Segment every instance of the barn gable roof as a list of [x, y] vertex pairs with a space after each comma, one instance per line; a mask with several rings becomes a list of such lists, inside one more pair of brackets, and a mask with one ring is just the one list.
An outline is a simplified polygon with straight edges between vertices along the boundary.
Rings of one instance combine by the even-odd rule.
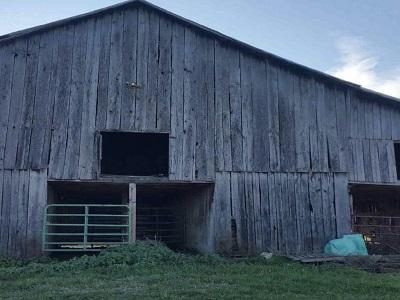
[[117, 4], [93, 11], [68, 18], [42, 25], [18, 31], [0, 36], [0, 45], [8, 41], [12, 41], [14, 39], [45, 31], [71, 23], [77, 22], [89, 18], [109, 13], [114, 10], [130, 7], [143, 7], [154, 10], [159, 13], [176, 21], [200, 31], [222, 41], [226, 42], [256, 55], [270, 59], [286, 66], [308, 74], [312, 76], [316, 76], [322, 79], [328, 80], [329, 82], [343, 85], [354, 88], [358, 91], [367, 94], [367, 95], [381, 98], [393, 103], [400, 103], [400, 99], [371, 90], [354, 83], [337, 78], [328, 74], [311, 68], [289, 60], [250, 45], [190, 20], [173, 13], [144, 0], [129, 0]]

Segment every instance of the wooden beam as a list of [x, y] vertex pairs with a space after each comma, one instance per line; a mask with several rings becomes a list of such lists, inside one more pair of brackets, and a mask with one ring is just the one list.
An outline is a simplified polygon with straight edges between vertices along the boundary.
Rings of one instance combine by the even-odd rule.
[[133, 243], [136, 241], [136, 184], [132, 183], [130, 183], [129, 186], [129, 205], [131, 217], [131, 231], [130, 242]]

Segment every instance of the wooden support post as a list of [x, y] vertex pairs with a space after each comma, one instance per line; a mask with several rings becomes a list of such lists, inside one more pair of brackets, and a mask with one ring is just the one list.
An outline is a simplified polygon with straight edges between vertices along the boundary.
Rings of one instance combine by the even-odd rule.
[[131, 233], [130, 238], [130, 242], [133, 243], [136, 241], [136, 184], [132, 183], [130, 183], [129, 186], [129, 205], [131, 217], [131, 226], [130, 231]]

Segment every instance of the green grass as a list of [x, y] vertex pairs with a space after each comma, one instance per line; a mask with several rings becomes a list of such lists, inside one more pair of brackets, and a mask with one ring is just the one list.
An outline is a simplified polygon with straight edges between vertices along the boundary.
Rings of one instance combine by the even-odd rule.
[[116, 248], [105, 252], [98, 256], [82, 257], [62, 262], [50, 261], [35, 261], [27, 263], [0, 260], [0, 299], [398, 299], [400, 294], [400, 275], [374, 274], [342, 267], [313, 267], [290, 262], [282, 258], [275, 258], [269, 261], [259, 258], [248, 259], [241, 261], [236, 261], [215, 257], [182, 255], [175, 253], [164, 247], [140, 243], [134, 246]]

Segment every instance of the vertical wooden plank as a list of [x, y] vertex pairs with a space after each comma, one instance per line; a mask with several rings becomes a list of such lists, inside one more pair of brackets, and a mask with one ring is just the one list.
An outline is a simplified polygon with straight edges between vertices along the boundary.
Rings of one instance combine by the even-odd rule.
[[[215, 112], [216, 116], [216, 158], [217, 170], [221, 170], [232, 171], [232, 154], [231, 125], [230, 88], [230, 83], [231, 79], [237, 79], [238, 69], [238, 52], [217, 41], [215, 47], [215, 88], [216, 108]], [[237, 151], [240, 151], [240, 147], [235, 150], [235, 159], [237, 155]], [[238, 143], [236, 133], [235, 136], [235, 143]], [[232, 72], [232, 78], [231, 77], [231, 70]]]
[[215, 41], [207, 39], [206, 55], [205, 72], [205, 78], [206, 84], [204, 93], [207, 100], [207, 123], [206, 148], [206, 166], [207, 178], [213, 180], [215, 179], [215, 165], [216, 167], [215, 159], [216, 161], [215, 152], [216, 154], [215, 147], [215, 104], [216, 101], [215, 96], [215, 85], [216, 87], [215, 78]]
[[370, 151], [371, 155], [372, 173], [372, 177], [374, 182], [381, 182], [381, 173], [379, 156], [378, 147], [378, 142], [375, 140], [370, 140]]
[[395, 105], [397, 106], [393, 106], [391, 110], [391, 120], [392, 138], [394, 140], [400, 140], [400, 117], [399, 106]]
[[9, 232], [10, 216], [12, 201], [12, 170], [3, 170], [3, 180], [2, 197], [2, 201], [0, 225], [0, 256], [6, 256], [9, 254], [8, 252]]
[[310, 176], [309, 192], [310, 194], [310, 203], [312, 226], [313, 248], [313, 253], [321, 253], [324, 241], [324, 231], [323, 212], [321, 196], [321, 173], [315, 173]]
[[130, 242], [132, 243], [136, 241], [136, 219], [137, 221], [136, 214], [136, 193], [137, 195], [136, 188], [136, 184], [132, 183], [130, 183], [129, 186], [129, 206], [130, 210], [131, 226], [131, 231]]
[[272, 252], [273, 247], [272, 244], [272, 235], [271, 216], [271, 200], [269, 197], [269, 180], [268, 173], [259, 173], [260, 189], [260, 204], [261, 226], [261, 231], [262, 235], [261, 238], [262, 247], [262, 251]]
[[264, 251], [263, 246], [263, 239], [262, 220], [261, 203], [260, 182], [259, 173], [254, 173], [252, 174], [253, 188], [253, 192], [254, 222], [255, 243], [255, 247], [256, 253], [260, 253]]
[[392, 182], [397, 182], [398, 178], [397, 180], [396, 160], [394, 150], [394, 145], [393, 141], [387, 141], [386, 145], [388, 158], [389, 176], [389, 181]]
[[321, 163], [318, 140], [317, 114], [317, 107], [318, 99], [315, 86], [315, 80], [311, 79], [304, 85], [304, 89], [302, 92], [307, 99], [309, 99], [308, 104], [309, 135], [310, 153], [310, 166], [311, 170], [316, 171], [321, 170]]
[[327, 139], [328, 127], [327, 119], [329, 118], [327, 103], [328, 103], [328, 99], [325, 87], [323, 83], [316, 81], [315, 84], [315, 88], [317, 103], [317, 144], [319, 156], [319, 160], [318, 171], [321, 172], [329, 172], [328, 147], [328, 143]]
[[160, 31], [160, 20], [159, 16], [157, 12], [150, 12], [149, 15], [148, 57], [147, 72], [147, 82], [148, 88], [147, 93], [148, 93], [146, 110], [145, 114], [146, 122], [146, 130], [156, 130], [157, 112], [157, 100], [159, 95], [158, 84], [159, 53]]
[[52, 135], [49, 168], [49, 177], [58, 179], [62, 178], [63, 170], [65, 162], [65, 155], [67, 139], [68, 116], [69, 106], [69, 99], [71, 88], [71, 77], [73, 53], [74, 35], [74, 25], [68, 25], [61, 29], [58, 48], [59, 59], [58, 60], [58, 71], [56, 80], [56, 89], [54, 109], [52, 124], [54, 130]]
[[[224, 139], [223, 140], [224, 145], [219, 153], [223, 158], [226, 152], [230, 152], [232, 156], [227, 158], [227, 165], [229, 166], [231, 160], [233, 170], [237, 171], [241, 171], [245, 169], [244, 163], [243, 142], [244, 137], [242, 123], [242, 109], [241, 86], [241, 64], [243, 64], [239, 53], [240, 52], [230, 48], [219, 48], [218, 63], [217, 83], [219, 87], [217, 97], [218, 101], [223, 101], [222, 105], [218, 105], [218, 109], [222, 109], [221, 113], [224, 127], [216, 130], [223, 130]], [[230, 113], [229, 118], [223, 111], [229, 107]], [[225, 128], [230, 129], [230, 140], [227, 134]], [[231, 152], [228, 148], [231, 142]], [[230, 120], [230, 124], [226, 122]]]
[[112, 14], [107, 14], [101, 18], [100, 49], [98, 88], [97, 106], [96, 119], [96, 128], [99, 130], [105, 129], [107, 126], [108, 100], [108, 87], [109, 83], [110, 61], [111, 38], [112, 18]]
[[265, 172], [269, 171], [269, 137], [268, 130], [266, 130], [266, 125], [269, 121], [268, 120], [267, 83], [267, 75], [265, 63], [264, 61], [252, 58], [250, 62], [252, 66], [251, 71], [251, 76], [253, 99], [252, 104], [253, 120], [252, 124], [253, 150], [252, 161], [253, 159], [252, 171]]
[[[21, 113], [23, 106], [24, 81], [26, 69], [27, 49], [27, 43], [26, 39], [20, 39], [15, 42], [14, 55], [14, 64], [12, 78], [11, 100], [8, 116], [8, 126], [4, 157], [4, 168], [9, 169], [14, 169], [16, 166], [16, 157], [19, 138], [18, 137], [21, 130], [23, 121]], [[1, 80], [8, 80], [4, 78]]]
[[41, 255], [42, 231], [43, 223], [44, 211], [47, 201], [47, 177], [46, 170], [41, 170], [39, 171], [30, 171], [29, 192], [28, 208], [27, 231], [27, 257], [32, 257]]
[[[121, 99], [122, 89], [126, 88], [122, 82], [122, 70], [123, 62], [122, 60], [123, 56], [122, 52], [123, 48], [122, 44], [123, 40], [123, 23], [124, 25], [123, 11], [114, 11], [112, 16], [111, 33], [110, 57], [108, 89], [107, 124], [107, 129], [119, 129], [121, 121]], [[94, 33], [89, 31], [90, 35]]]
[[170, 148], [170, 178], [175, 180], [179, 179], [183, 179], [183, 106], [184, 84], [184, 28], [178, 24], [174, 23], [172, 27], [172, 67], [171, 90], [171, 117]]
[[374, 135], [374, 121], [373, 106], [373, 102], [369, 100], [366, 98], [363, 99], [365, 108], [365, 112], [364, 119], [365, 117], [366, 134], [366, 138], [368, 139], [372, 139]]
[[287, 173], [287, 196], [288, 196], [286, 204], [287, 208], [287, 252], [290, 254], [296, 254], [299, 241], [298, 233], [297, 228], [297, 223], [296, 218], [297, 220], [296, 201], [296, 190], [295, 186], [297, 173]]
[[24, 97], [21, 114], [23, 122], [22, 128], [19, 134], [18, 148], [16, 158], [16, 166], [20, 169], [27, 169], [29, 166], [29, 159], [31, 132], [33, 114], [37, 81], [38, 67], [39, 57], [40, 35], [29, 37], [28, 44], [24, 87]]
[[381, 139], [382, 137], [382, 130], [381, 113], [381, 109], [380, 105], [377, 101], [373, 101], [372, 105], [373, 117], [373, 138], [376, 139]]
[[157, 84], [158, 84], [157, 91], [158, 89], [157, 102], [157, 114], [156, 127], [161, 131], [166, 132], [170, 131], [170, 123], [171, 101], [171, 83], [172, 63], [171, 59], [172, 45], [172, 22], [169, 20], [164, 18], [160, 18], [159, 49], [159, 59]]
[[391, 125], [392, 127], [391, 116], [391, 108], [388, 103], [383, 103], [383, 101], [382, 100], [381, 107], [381, 126], [382, 134], [381, 138], [389, 140], [392, 139], [392, 132]]
[[295, 137], [296, 159], [296, 171], [306, 171], [310, 170], [310, 151], [309, 136], [308, 111], [308, 101], [310, 101], [307, 96], [303, 91], [305, 88], [302, 86], [307, 84], [306, 82], [308, 79], [296, 76], [294, 79], [294, 98], [295, 128]]
[[[58, 46], [58, 38], [56, 32], [52, 31], [41, 34], [40, 45], [39, 60], [35, 98], [32, 123], [33, 124], [32, 133], [30, 141], [30, 147], [29, 158], [31, 169], [38, 169], [47, 167], [48, 149], [49, 145], [50, 125], [50, 121], [52, 117], [52, 110], [54, 99], [54, 81], [56, 69], [54, 67], [54, 63], [57, 56]], [[45, 118], [42, 116], [50, 116], [50, 118]]]
[[80, 146], [79, 149], [79, 178], [84, 179], [93, 179], [96, 173], [97, 165], [95, 151], [96, 153], [96, 108], [98, 85], [99, 69], [100, 47], [100, 28], [101, 23], [97, 19], [93, 19], [88, 22], [88, 35], [86, 48], [86, 52], [84, 87], [84, 91], [82, 105], [81, 128]]
[[206, 75], [206, 65], [207, 61], [206, 59], [208, 43], [207, 45], [207, 39], [199, 35], [197, 37], [196, 56], [194, 59], [194, 63], [195, 67], [192, 74], [195, 85], [195, 97], [196, 99], [194, 104], [195, 130], [195, 151], [194, 149], [195, 156], [194, 160], [195, 164], [195, 179], [207, 179], [207, 151], [206, 147], [207, 133], [207, 94], [206, 89], [207, 83], [205, 75]]
[[378, 147], [379, 167], [380, 168], [381, 180], [384, 182], [390, 182], [389, 164], [388, 160], [387, 143], [385, 140], [379, 140], [378, 142], [377, 140]]
[[351, 221], [350, 204], [348, 192], [348, 181], [345, 173], [334, 173], [334, 187], [335, 197], [336, 227], [337, 237], [341, 237], [345, 234], [351, 233]]
[[184, 53], [185, 60], [184, 87], [183, 124], [184, 128], [183, 135], [183, 175], [185, 179], [190, 180], [195, 177], [195, 146], [196, 140], [195, 107], [197, 99], [196, 88], [196, 83], [194, 75], [197, 67], [195, 64], [196, 50], [197, 45], [196, 34], [195, 32], [185, 27], [185, 55]]
[[11, 173], [11, 192], [9, 200], [10, 201], [9, 210], [8, 234], [8, 241], [7, 252], [8, 256], [12, 257], [16, 257], [16, 250], [17, 246], [16, 241], [18, 226], [18, 202], [19, 194], [20, 176], [20, 172], [17, 170], [13, 170]]
[[7, 133], [8, 119], [9, 115], [10, 105], [12, 90], [12, 82], [14, 62], [14, 44], [7, 44], [7, 45], [0, 47], [0, 72], [2, 79], [0, 82], [0, 147], [0, 169], [4, 168], [4, 157], [6, 141]]
[[132, 83], [137, 85], [137, 50], [138, 28], [138, 13], [137, 9], [127, 9], [123, 11], [123, 18], [124, 22], [123, 26], [122, 47], [122, 64], [121, 95], [121, 129], [126, 130], [134, 130], [135, 116], [136, 112], [135, 110], [136, 92], [137, 88], [130, 86]]
[[252, 171], [254, 167], [253, 154], [254, 154], [253, 133], [254, 124], [253, 126], [254, 117], [253, 108], [254, 96], [253, 92], [252, 71], [253, 66], [251, 57], [244, 54], [241, 54], [240, 58], [241, 76], [242, 114], [243, 155], [243, 165], [245, 171]]
[[147, 80], [148, 76], [149, 52], [150, 21], [149, 14], [146, 10], [139, 8], [138, 13], [138, 23], [137, 68], [137, 83], [141, 86], [136, 92], [135, 124], [135, 128], [139, 130], [143, 130], [147, 128], [146, 120], [147, 116], [147, 109], [149, 93], [148, 91], [152, 88], [149, 84]]
[[322, 212], [323, 232], [321, 244], [322, 248], [329, 240], [336, 238], [336, 225], [334, 221], [335, 217], [334, 202], [333, 198], [334, 191], [333, 191], [330, 179], [330, 173], [322, 173], [321, 176], [321, 194]]
[[231, 216], [231, 204], [230, 181], [230, 173], [226, 172], [217, 172], [216, 177], [213, 205], [214, 234], [215, 244], [215, 249], [217, 253], [230, 253], [232, 248]]
[[278, 228], [278, 224], [280, 219], [277, 214], [277, 194], [276, 196], [277, 187], [276, 180], [275, 182], [276, 173], [268, 173], [268, 196], [270, 204], [270, 218], [269, 225], [271, 229], [271, 251], [276, 254], [279, 250]]
[[71, 83], [68, 117], [67, 142], [66, 146], [65, 159], [63, 174], [63, 178], [68, 179], [75, 179], [79, 178], [79, 166], [80, 144], [82, 121], [82, 109], [84, 93], [84, 79], [85, 73], [82, 69], [86, 62], [86, 44], [88, 32], [87, 23], [82, 23], [75, 25], [74, 46], [73, 51], [74, 51], [72, 64]]
[[266, 63], [267, 77], [267, 87], [268, 109], [267, 111], [268, 115], [268, 121], [269, 143], [270, 147], [269, 151], [270, 157], [269, 156], [270, 164], [270, 170], [275, 171], [280, 170], [280, 154], [279, 127], [279, 110], [278, 87], [278, 79], [277, 68], [267, 61]]
[[337, 167], [337, 171], [343, 172], [347, 172], [346, 154], [348, 151], [348, 142], [347, 142], [349, 134], [349, 122], [347, 115], [348, 114], [346, 104], [346, 96], [344, 91], [336, 87], [335, 92], [335, 97], [336, 117], [337, 123], [336, 121], [338, 140], [338, 158], [339, 164]]
[[26, 244], [26, 238], [28, 214], [29, 185], [29, 171], [20, 171], [20, 178], [18, 192], [19, 190], [18, 203], [18, 218], [17, 223], [16, 246], [16, 250], [15, 248], [16, 257], [21, 258], [25, 258], [27, 249]]
[[231, 175], [231, 185], [230, 187], [231, 191], [232, 213], [232, 219], [235, 220], [237, 232], [236, 233], [239, 253], [245, 254], [248, 253], [248, 243], [247, 239], [248, 235], [247, 230], [247, 217], [246, 204], [244, 195], [244, 173], [232, 172]]
[[295, 127], [293, 90], [294, 80], [294, 76], [287, 70], [281, 68], [279, 71], [278, 84], [279, 92], [278, 90], [279, 104], [279, 129], [281, 168], [282, 171], [293, 171], [296, 165], [295, 148]]
[[247, 230], [248, 242], [248, 254], [252, 255], [256, 254], [256, 247], [255, 224], [255, 219], [254, 204], [253, 185], [254, 183], [252, 173], [247, 172], [244, 174], [245, 186], [245, 196], [247, 216], [247, 226], [248, 232]]
[[366, 139], [361, 141], [362, 142], [363, 158], [365, 174], [365, 181], [369, 182], [373, 182], [373, 171], [371, 154], [370, 145], [370, 141]]

